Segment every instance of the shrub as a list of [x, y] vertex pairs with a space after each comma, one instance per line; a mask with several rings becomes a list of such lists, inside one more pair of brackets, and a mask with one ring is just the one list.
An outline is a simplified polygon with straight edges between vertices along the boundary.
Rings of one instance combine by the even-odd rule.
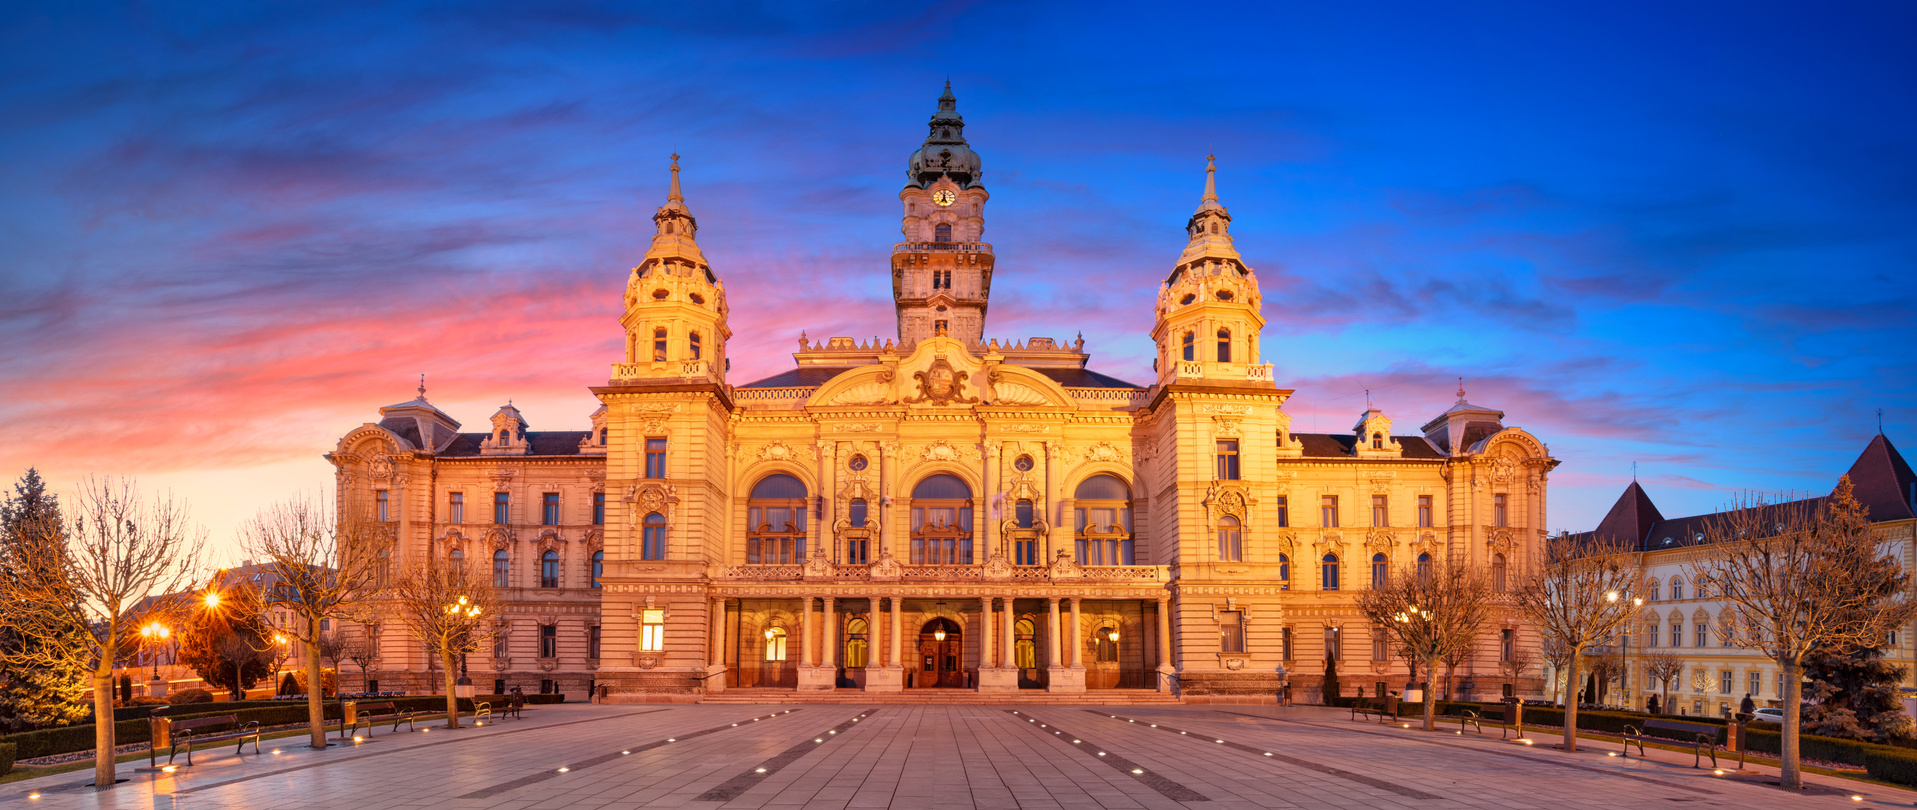
[[201, 688], [189, 688], [170, 694], [167, 699], [169, 703], [175, 705], [213, 702], [214, 696], [209, 690]]
[[[170, 703], [165, 697], [161, 697], [146, 695], [136, 696], [131, 702], [134, 707], [144, 706], [165, 705], [170, 705]], [[116, 720], [123, 719], [116, 716]]]
[[1885, 781], [1903, 785], [1917, 785], [1917, 754], [1905, 749], [1884, 747], [1877, 750], [1864, 753], [1864, 766], [1871, 777]]
[[15, 759], [15, 755], [17, 748], [16, 744], [12, 743], [0, 743], [0, 776], [3, 776], [11, 772]]

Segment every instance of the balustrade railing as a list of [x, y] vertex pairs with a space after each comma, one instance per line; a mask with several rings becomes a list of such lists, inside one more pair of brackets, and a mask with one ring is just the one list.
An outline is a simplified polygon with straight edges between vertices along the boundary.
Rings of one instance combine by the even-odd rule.
[[[1149, 582], [1169, 580], [1169, 568], [1164, 566], [1079, 566], [1073, 573], [1058, 577], [1053, 577], [1053, 569], [1047, 566], [1018, 566], [1012, 568], [1007, 579], [1023, 582], [1082, 580], [1113, 582]], [[717, 579], [746, 581], [799, 581], [809, 578], [805, 566], [789, 564], [731, 564], [718, 567]], [[981, 581], [987, 579], [984, 565], [907, 565], [900, 568], [900, 578], [904, 580], [935, 581]], [[862, 564], [830, 564], [824, 576], [835, 580], [870, 580], [873, 566]]]

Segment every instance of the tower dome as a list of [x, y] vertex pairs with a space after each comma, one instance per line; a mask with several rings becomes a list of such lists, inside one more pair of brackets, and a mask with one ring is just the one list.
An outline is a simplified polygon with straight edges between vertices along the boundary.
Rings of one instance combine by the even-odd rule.
[[949, 177], [961, 188], [969, 188], [978, 184], [982, 173], [980, 157], [967, 144], [963, 135], [963, 118], [956, 110], [956, 101], [948, 80], [938, 103], [938, 111], [930, 118], [928, 139], [910, 155], [908, 170], [909, 186], [925, 188], [942, 177]]

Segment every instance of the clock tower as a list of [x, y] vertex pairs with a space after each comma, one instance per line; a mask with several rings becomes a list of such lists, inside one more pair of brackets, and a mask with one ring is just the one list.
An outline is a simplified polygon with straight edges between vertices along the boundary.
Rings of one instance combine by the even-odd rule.
[[945, 334], [970, 346], [981, 343], [994, 260], [991, 245], [982, 241], [983, 207], [990, 196], [981, 183], [981, 160], [963, 138], [963, 123], [948, 81], [929, 124], [929, 136], [909, 158], [908, 181], [899, 196], [904, 210], [902, 232], [905, 241], [895, 244], [892, 256], [892, 275], [900, 341], [906, 348], [930, 336]]

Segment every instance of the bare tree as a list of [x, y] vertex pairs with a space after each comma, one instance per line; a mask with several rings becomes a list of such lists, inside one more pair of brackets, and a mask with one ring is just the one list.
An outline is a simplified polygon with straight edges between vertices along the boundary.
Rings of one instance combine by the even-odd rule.
[[1541, 639], [1539, 648], [1545, 665], [1551, 668], [1553, 675], [1549, 680], [1550, 690], [1548, 699], [1554, 703], [1559, 702], [1560, 684], [1564, 682], [1564, 672], [1571, 664], [1570, 649], [1556, 639], [1548, 636]]
[[354, 618], [362, 601], [373, 594], [382, 559], [376, 553], [387, 541], [375, 522], [359, 519], [357, 510], [346, 508], [336, 512], [321, 499], [296, 498], [264, 508], [240, 529], [241, 546], [260, 563], [270, 582], [266, 595], [277, 632], [303, 643], [310, 747], [327, 747], [322, 690], [322, 629], [328, 622]]
[[1621, 682], [1625, 666], [1625, 660], [1621, 650], [1615, 647], [1610, 647], [1590, 656], [1587, 660], [1592, 682], [1594, 686], [1593, 693], [1587, 696], [1588, 702], [1594, 705], [1609, 705], [1606, 696], [1611, 692], [1610, 685]]
[[1563, 738], [1564, 750], [1576, 751], [1577, 677], [1582, 673], [1586, 651], [1620, 634], [1642, 600], [1633, 598], [1642, 578], [1642, 560], [1626, 542], [1594, 538], [1577, 541], [1568, 534], [1547, 538], [1539, 559], [1520, 574], [1512, 594], [1515, 605], [1536, 625], [1543, 641], [1560, 646], [1567, 659], [1559, 671], [1567, 678]]
[[[1419, 661], [1429, 677], [1445, 656], [1473, 645], [1491, 616], [1492, 593], [1488, 583], [1462, 564], [1448, 559], [1425, 566], [1404, 568], [1380, 587], [1364, 592], [1358, 603], [1361, 612], [1374, 627], [1382, 627], [1410, 660]], [[1435, 689], [1423, 689], [1426, 730], [1435, 729]]]
[[1469, 643], [1457, 645], [1441, 656], [1441, 662], [1444, 666], [1444, 700], [1449, 701], [1454, 699], [1455, 670], [1469, 661], [1475, 653], [1475, 638]]
[[427, 649], [432, 663], [442, 669], [447, 705], [447, 728], [459, 728], [455, 686], [456, 660], [459, 655], [475, 651], [489, 641], [493, 614], [497, 612], [497, 596], [490, 579], [473, 576], [467, 566], [451, 564], [432, 554], [411, 561], [409, 568], [387, 590], [391, 609], [410, 635]]
[[339, 643], [338, 660], [354, 662], [362, 671], [362, 692], [371, 691], [367, 688], [370, 684], [368, 671], [371, 664], [378, 659], [378, 650], [368, 634], [342, 637]]
[[1646, 665], [1647, 675], [1661, 686], [1662, 700], [1661, 713], [1670, 713], [1670, 687], [1682, 676], [1685, 666], [1683, 660], [1673, 653], [1660, 651], [1646, 654], [1643, 659]]
[[[188, 588], [197, 572], [206, 532], [191, 524], [184, 502], [142, 496], [131, 479], [90, 479], [79, 486], [68, 523], [44, 522], [32, 528], [0, 575], [0, 614], [16, 634], [37, 643], [7, 648], [8, 665], [24, 667], [68, 666], [81, 661], [92, 671], [96, 753], [95, 786], [106, 789], [115, 783], [114, 729], [112, 707], [113, 666], [121, 649], [138, 641], [134, 614], [151, 598]], [[32, 611], [13, 607], [32, 604]]]
[[[1535, 658], [1528, 648], [1520, 646], [1514, 642], [1507, 657], [1499, 663], [1500, 672], [1514, 682], [1522, 678], [1527, 671], [1536, 663]], [[1513, 682], [1513, 695], [1517, 696], [1518, 690]]]
[[1884, 550], [1863, 506], [1854, 499], [1850, 479], [1845, 475], [1829, 499], [1773, 504], [1758, 498], [1743, 498], [1707, 522], [1704, 532], [1713, 552], [1688, 566], [1699, 587], [1708, 587], [1724, 602], [1717, 631], [1733, 645], [1762, 652], [1782, 668], [1785, 682], [1781, 783], [1788, 788], [1801, 788], [1799, 736], [1804, 660], [1814, 649], [1874, 646], [1917, 613], [1909, 592], [1910, 578]]

